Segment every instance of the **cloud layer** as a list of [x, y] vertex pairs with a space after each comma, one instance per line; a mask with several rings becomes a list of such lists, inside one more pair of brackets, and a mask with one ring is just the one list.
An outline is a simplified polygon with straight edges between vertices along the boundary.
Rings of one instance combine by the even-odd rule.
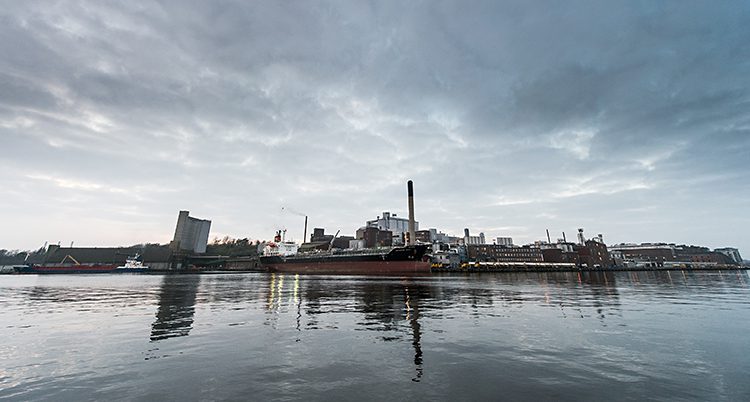
[[165, 2], [113, 3], [92, 2], [8, 2], [0, 13], [0, 216], [0, 247], [29, 249], [46, 241], [92, 245], [113, 245], [170, 240], [179, 208], [213, 221], [212, 234], [264, 239], [282, 225], [301, 241], [302, 221], [281, 207], [308, 213], [311, 225], [349, 233], [385, 210], [406, 215], [405, 181], [414, 179], [420, 225], [460, 234], [465, 226], [490, 237], [511, 236], [521, 243], [545, 237], [544, 229], [557, 233], [585, 227], [590, 235], [603, 232], [607, 241], [668, 241], [738, 247], [750, 254], [750, 242], [744, 232], [748, 225], [750, 130], [750, 7], [742, 2], [659, 4], [586, 2], [531, 4], [524, 2]]

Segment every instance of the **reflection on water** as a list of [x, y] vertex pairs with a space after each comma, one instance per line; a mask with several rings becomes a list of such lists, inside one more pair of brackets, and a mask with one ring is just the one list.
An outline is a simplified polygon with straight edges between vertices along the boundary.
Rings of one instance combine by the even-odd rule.
[[750, 391], [742, 376], [750, 370], [750, 360], [737, 351], [750, 350], [750, 303], [747, 271], [701, 272], [675, 272], [444, 274], [418, 278], [263, 274], [134, 276], [12, 276], [0, 278], [0, 360], [0, 399], [98, 400], [116, 396], [145, 400], [174, 399], [295, 399], [302, 395], [311, 400], [346, 399], [489, 399], [538, 400], [623, 399], [742, 400]]
[[156, 320], [152, 323], [150, 340], [155, 341], [175, 337], [187, 336], [192, 328], [195, 311], [195, 304], [201, 276], [195, 275], [164, 275], [158, 301], [158, 309], [156, 313]]
[[421, 335], [421, 330], [419, 320], [420, 316], [419, 309], [419, 298], [417, 292], [413, 297], [410, 293], [410, 289], [406, 287], [406, 301], [407, 313], [406, 320], [409, 321], [412, 331], [412, 344], [415, 353], [414, 358], [414, 364], [416, 368], [416, 376], [411, 380], [417, 382], [423, 376], [422, 360]]
[[[570, 311], [585, 318], [584, 308], [594, 308], [599, 319], [603, 322], [608, 315], [616, 315], [620, 305], [615, 276], [611, 273], [555, 274], [542, 273], [537, 275], [521, 274], [509, 276], [476, 275], [465, 278], [447, 275], [437, 279], [403, 278], [319, 277], [277, 274], [267, 276], [265, 307], [269, 313], [266, 323], [276, 329], [280, 329], [278, 322], [282, 314], [293, 311], [295, 315], [295, 330], [340, 329], [335, 325], [324, 325], [319, 319], [333, 314], [358, 313], [363, 316], [356, 324], [358, 330], [378, 332], [378, 338], [384, 342], [398, 342], [407, 339], [413, 351], [413, 371], [410, 379], [418, 383], [424, 374], [422, 335], [422, 322], [423, 310], [432, 319], [452, 319], [461, 314], [455, 310], [469, 309], [469, 315], [476, 318], [505, 316], [495, 312], [498, 302], [503, 308], [526, 303], [537, 303], [543, 306], [559, 308], [564, 316]], [[523, 292], [517, 285], [530, 282], [542, 286], [543, 294]]]

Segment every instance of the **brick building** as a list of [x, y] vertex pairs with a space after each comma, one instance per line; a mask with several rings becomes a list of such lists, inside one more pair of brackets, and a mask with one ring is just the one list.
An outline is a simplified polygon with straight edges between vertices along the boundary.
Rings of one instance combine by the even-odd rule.
[[543, 262], [542, 249], [530, 247], [510, 247], [493, 244], [471, 244], [467, 246], [467, 253], [469, 260], [481, 262]]
[[356, 238], [364, 241], [364, 247], [368, 248], [381, 247], [388, 247], [393, 245], [393, 233], [389, 230], [381, 230], [376, 227], [369, 226], [358, 229], [356, 233]]

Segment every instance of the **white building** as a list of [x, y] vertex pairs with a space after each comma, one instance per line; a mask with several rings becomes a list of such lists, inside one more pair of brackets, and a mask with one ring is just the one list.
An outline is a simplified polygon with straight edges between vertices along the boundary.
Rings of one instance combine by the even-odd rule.
[[465, 236], [464, 240], [464, 244], [469, 245], [481, 245], [486, 244], [486, 241], [484, 233], [480, 233], [479, 236]]
[[509, 246], [513, 246], [513, 239], [510, 237], [497, 237], [496, 242], [497, 245]]
[[[366, 226], [369, 227], [376, 227], [381, 230], [387, 230], [392, 232], [394, 237], [403, 233], [407, 233], [409, 229], [408, 226], [408, 218], [397, 217], [397, 215], [389, 212], [383, 212], [382, 217], [378, 216], [376, 220], [367, 221]], [[419, 223], [415, 221], [415, 231], [419, 231]]]
[[464, 245], [477, 245], [486, 244], [485, 237], [484, 233], [480, 233], [479, 236], [471, 236], [468, 228], [464, 228], [464, 237], [463, 239]]

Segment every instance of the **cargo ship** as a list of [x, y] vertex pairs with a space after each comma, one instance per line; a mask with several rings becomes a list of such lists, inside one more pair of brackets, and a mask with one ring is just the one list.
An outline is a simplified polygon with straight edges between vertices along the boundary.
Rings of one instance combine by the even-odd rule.
[[277, 231], [273, 242], [268, 243], [264, 248], [260, 261], [261, 265], [273, 272], [324, 274], [387, 274], [402, 275], [425, 274], [431, 272], [430, 258], [427, 253], [431, 245], [423, 244], [414, 244], [415, 234], [415, 226], [413, 200], [413, 185], [410, 180], [407, 184], [409, 212], [409, 232], [405, 234], [406, 238], [406, 246], [354, 250], [332, 250], [333, 238], [327, 250], [320, 250], [316, 252], [298, 253], [298, 244], [291, 242], [285, 241], [282, 235], [286, 231]]
[[[431, 272], [431, 264], [427, 255], [428, 245], [419, 245], [398, 247], [358, 250], [340, 250], [284, 255], [280, 253], [265, 253], [260, 258], [260, 263], [271, 272], [321, 274], [389, 274], [399, 275], [408, 274], [425, 274]], [[277, 243], [269, 248], [280, 248]]]

